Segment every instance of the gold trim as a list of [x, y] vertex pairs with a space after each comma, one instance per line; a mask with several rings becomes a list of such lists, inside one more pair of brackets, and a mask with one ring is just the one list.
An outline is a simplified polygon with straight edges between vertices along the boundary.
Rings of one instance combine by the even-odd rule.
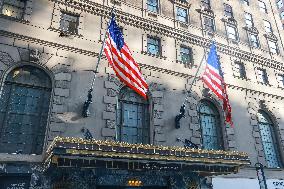
[[133, 158], [138, 159], [151, 160], [180, 161], [191, 162], [198, 163], [196, 162], [205, 163], [213, 163], [211, 164], [220, 163], [225, 164], [244, 165], [248, 165], [251, 163], [238, 160], [225, 160], [221, 159], [217, 160], [213, 160], [206, 158], [196, 158], [186, 157], [166, 156], [153, 155], [139, 154], [122, 153], [112, 152], [106, 152], [98, 151], [84, 150], [70, 149], [66, 149], [66, 153], [68, 154], [77, 155], [91, 155], [103, 157], [116, 158], [114, 157], [121, 158], [127, 158], [131, 159]]
[[239, 156], [248, 159], [248, 154], [243, 152], [232, 151], [214, 150], [193, 149], [193, 148], [189, 149], [181, 147], [158, 146], [157, 146], [146, 144], [147, 145], [139, 144], [131, 144], [123, 142], [110, 141], [92, 140], [86, 140], [82, 138], [64, 137], [56, 137], [49, 147], [47, 151], [48, 155], [50, 153], [57, 142], [68, 143], [72, 143], [80, 145], [81, 144], [90, 144], [103, 145], [111, 147], [123, 147], [128, 148], [126, 147], [135, 148], [149, 149], [158, 150], [167, 150], [172, 151], [174, 155], [175, 153], [173, 152], [177, 152], [181, 151], [186, 153], [187, 152], [197, 153], [200, 154], [204, 153], [205, 154], [223, 155], [230, 156]]

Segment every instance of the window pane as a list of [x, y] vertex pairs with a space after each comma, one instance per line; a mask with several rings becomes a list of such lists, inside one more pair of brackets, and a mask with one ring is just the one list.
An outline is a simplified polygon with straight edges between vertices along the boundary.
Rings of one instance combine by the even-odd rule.
[[147, 7], [149, 11], [156, 12], [157, 14], [158, 10], [158, 0], [147, 0]]
[[242, 63], [235, 63], [235, 66], [236, 74], [238, 77], [245, 78], [246, 76], [246, 74], [244, 66]]
[[191, 48], [189, 48], [181, 46], [180, 48], [180, 52], [181, 60], [183, 63], [191, 63], [192, 61], [192, 52]]
[[160, 55], [160, 39], [151, 37], [148, 37], [147, 40], [147, 49], [148, 53], [155, 55]]
[[282, 0], [278, 0], [277, 3], [277, 5], [279, 9], [283, 7], [283, 1]]
[[263, 69], [257, 69], [258, 73], [259, 82], [263, 83], [264, 84], [268, 84], [268, 79], [266, 71]]
[[127, 88], [123, 88], [120, 93], [119, 101], [118, 106], [116, 117], [117, 116], [116, 122], [117, 120], [118, 139], [123, 142], [134, 143], [138, 143], [149, 144], [149, 122], [148, 101], [146, 101], [140, 96], [132, 90]]
[[208, 102], [205, 101], [200, 103], [199, 110], [199, 117], [202, 131], [202, 135], [203, 147], [206, 149], [213, 149], [217, 150], [219, 149], [223, 149], [222, 140], [222, 135], [220, 127], [220, 121], [219, 114], [215, 107], [214, 107]]
[[62, 13], [60, 23], [60, 29], [63, 31], [68, 32], [73, 34], [77, 34], [78, 32], [78, 26], [79, 20], [79, 16], [75, 15], [68, 14], [66, 13]]
[[224, 4], [224, 9], [225, 15], [229, 17], [233, 17], [232, 7], [230, 5], [226, 4]]
[[49, 101], [51, 93], [51, 83], [49, 78], [46, 73], [39, 69], [31, 66], [26, 66], [17, 68], [9, 73], [6, 79], [2, 95], [0, 98], [0, 104], [4, 104], [6, 106], [0, 106], [0, 124], [3, 128], [0, 134], [0, 153], [12, 153], [35, 154], [41, 154], [43, 145], [47, 121], [49, 105]]
[[252, 15], [249, 13], [245, 13], [245, 20], [246, 24], [248, 27], [252, 27], [253, 26], [253, 22]]
[[[284, 74], [279, 74], [278, 77], [279, 83], [280, 81], [280, 86], [283, 87], [284, 87]], [[1, 103], [0, 105], [1, 107]]]
[[259, 47], [259, 43], [257, 35], [253, 34], [249, 34], [250, 38], [250, 42], [251, 46], [258, 48]]
[[187, 10], [183, 8], [178, 7], [177, 10], [177, 18], [179, 21], [187, 23], [188, 21], [188, 17]]
[[272, 28], [270, 22], [265, 20], [264, 19], [264, 24], [265, 30], [267, 33], [271, 33], [272, 32]]
[[204, 17], [204, 25], [205, 29], [211, 31], [209, 32], [214, 32], [215, 29], [214, 22], [213, 18], [208, 17]]
[[278, 48], [276, 42], [272, 41], [268, 41], [268, 43], [269, 49], [272, 54], [277, 54], [278, 52]]
[[273, 168], [275, 168], [280, 167], [279, 154], [278, 156], [277, 149], [277, 144], [275, 138], [273, 129], [273, 125], [267, 114], [263, 112], [259, 112], [258, 115], [258, 126], [259, 124], [260, 133], [262, 141], [263, 149], [265, 153], [265, 157], [267, 162], [268, 167]]
[[237, 37], [236, 28], [232, 26], [228, 26], [227, 24], [227, 34], [229, 39], [237, 40]]

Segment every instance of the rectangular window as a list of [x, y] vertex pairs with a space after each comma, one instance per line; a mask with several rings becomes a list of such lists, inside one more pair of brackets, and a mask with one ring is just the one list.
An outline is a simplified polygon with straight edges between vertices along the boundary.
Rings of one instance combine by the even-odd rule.
[[235, 65], [236, 75], [241, 78], [246, 78], [246, 73], [244, 65], [242, 63], [236, 62]]
[[254, 34], [250, 33], [249, 36], [250, 40], [250, 44], [252, 47], [259, 48], [260, 45], [259, 42], [257, 34]]
[[210, 2], [210, 0], [201, 0], [201, 2], [202, 6], [208, 9], [212, 8], [211, 7]]
[[283, 0], [278, 0], [277, 3], [277, 5], [279, 9], [283, 7]]
[[159, 10], [158, 4], [158, 0], [147, 0], [147, 10], [153, 12], [158, 13], [158, 8]]
[[78, 28], [79, 20], [79, 16], [67, 13], [62, 12], [61, 16], [60, 25], [60, 29], [65, 32], [73, 34], [78, 34]]
[[254, 24], [253, 23], [253, 19], [251, 14], [246, 12], [245, 13], [245, 20], [246, 26], [250, 28], [251, 26], [252, 28]]
[[234, 40], [238, 40], [238, 38], [237, 31], [235, 26], [228, 25], [226, 26], [227, 30], [227, 34], [228, 38]]
[[262, 1], [259, 0], [258, 2], [259, 2], [260, 11], [266, 13], [267, 13], [267, 11], [266, 4]]
[[284, 87], [284, 74], [279, 74], [278, 77], [279, 82], [281, 87]]
[[23, 19], [23, 17], [25, 9], [26, 4], [26, 0], [4, 0], [1, 9], [2, 7], [1, 13], [4, 15], [15, 18], [19, 19]]
[[281, 19], [284, 20], [284, 12], [281, 12], [280, 15]]
[[266, 20], [262, 20], [264, 21], [264, 27], [266, 32], [268, 33], [272, 33], [272, 28], [270, 22]]
[[161, 49], [160, 38], [154, 37], [152, 37], [148, 36], [147, 41], [147, 52], [150, 54], [157, 55], [157, 56], [161, 55]]
[[193, 58], [192, 57], [192, 49], [188, 47], [182, 46], [180, 48], [180, 53], [181, 61], [185, 64], [193, 63], [192, 62]]
[[188, 14], [187, 9], [181, 8], [182, 7], [177, 7], [177, 20], [185, 23], [188, 23]]
[[268, 40], [268, 44], [270, 53], [274, 54], [278, 54], [278, 47], [277, 42]]
[[257, 70], [258, 78], [259, 82], [264, 84], [268, 84], [269, 82], [268, 81], [268, 77], [265, 69], [258, 68]]
[[224, 4], [224, 10], [225, 16], [233, 18], [231, 17], [233, 17], [233, 13], [232, 8], [230, 5], [226, 4]]
[[210, 17], [206, 17], [205, 15], [204, 20], [204, 29], [209, 30], [207, 31], [214, 32], [215, 30], [214, 19]]
[[249, 6], [249, 0], [242, 0], [243, 4], [244, 4]]

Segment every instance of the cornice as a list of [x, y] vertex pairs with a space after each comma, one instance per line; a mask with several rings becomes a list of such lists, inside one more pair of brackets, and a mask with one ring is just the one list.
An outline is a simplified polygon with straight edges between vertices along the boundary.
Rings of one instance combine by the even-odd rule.
[[93, 51], [90, 51], [74, 47], [65, 45], [58, 43], [47, 41], [36, 38], [23, 35], [6, 31], [2, 30], [0, 30], [0, 36], [8, 37], [10, 38], [14, 38], [28, 42], [31, 42], [47, 46], [52, 47], [56, 49], [64, 50], [76, 53], [78, 53], [89, 56], [95, 57], [99, 55], [100, 54]]
[[[116, 10], [116, 16], [119, 21], [126, 24], [134, 26], [138, 28], [142, 28], [152, 32], [158, 33], [166, 36], [173, 37], [180, 40], [186, 41], [192, 44], [204, 47], [208, 47], [210, 43], [210, 40], [199, 36], [194, 35], [187, 31], [178, 28], [174, 28], [157, 22], [156, 21], [133, 15], [129, 13], [120, 10]], [[219, 52], [233, 56], [234, 56], [240, 59], [249, 61], [279, 70], [284, 71], [284, 66], [282, 63], [275, 60], [269, 59], [260, 55], [255, 54], [248, 52], [220, 43], [216, 43]], [[90, 13], [108, 18], [111, 11], [111, 7], [96, 3], [89, 0], [49, 0], [51, 1], [85, 11]]]

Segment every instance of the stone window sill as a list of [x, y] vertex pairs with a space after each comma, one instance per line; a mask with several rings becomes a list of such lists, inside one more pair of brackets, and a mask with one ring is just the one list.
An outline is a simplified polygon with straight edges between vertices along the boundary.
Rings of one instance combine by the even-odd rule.
[[164, 59], [165, 61], [166, 57], [165, 56], [152, 54], [148, 52], [144, 51], [140, 52], [143, 54], [157, 58]]
[[156, 19], [158, 18], [158, 12], [153, 12], [146, 9], [146, 15], [149, 17]]
[[180, 60], [176, 60], [176, 62], [183, 65], [187, 68], [191, 68], [196, 67], [193, 63], [194, 62], [184, 62]]
[[59, 33], [59, 37], [63, 37], [74, 38], [74, 37], [81, 38], [84, 36], [79, 34], [67, 32], [59, 29], [53, 28], [49, 28], [49, 30]]
[[177, 25], [177, 26], [184, 29], [188, 29], [189, 25], [189, 23], [188, 22], [184, 22], [177, 20], [176, 19]]

